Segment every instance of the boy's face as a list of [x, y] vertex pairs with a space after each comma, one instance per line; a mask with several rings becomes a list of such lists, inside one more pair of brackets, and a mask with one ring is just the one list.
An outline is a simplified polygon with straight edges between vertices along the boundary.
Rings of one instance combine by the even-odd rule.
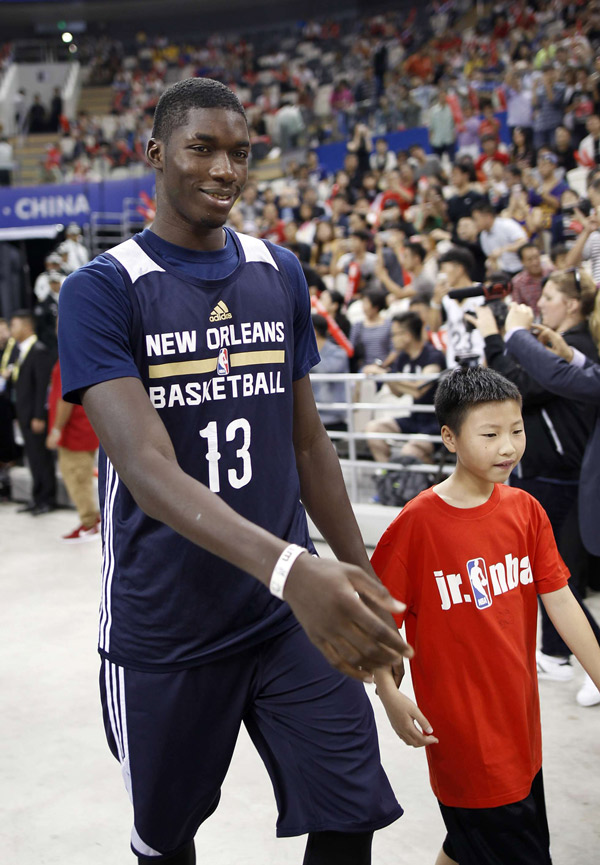
[[526, 442], [520, 406], [515, 400], [481, 403], [468, 411], [458, 434], [453, 432], [448, 426], [442, 427], [442, 438], [449, 451], [457, 454], [457, 466], [465, 478], [470, 477], [474, 482], [504, 483], [523, 456]]

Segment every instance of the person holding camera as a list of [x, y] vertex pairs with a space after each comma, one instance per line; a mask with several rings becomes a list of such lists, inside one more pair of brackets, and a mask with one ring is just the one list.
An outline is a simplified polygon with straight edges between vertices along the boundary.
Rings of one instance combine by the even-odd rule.
[[452, 247], [439, 258], [439, 272], [435, 287], [432, 301], [431, 326], [434, 331], [444, 326], [447, 332], [446, 360], [448, 368], [453, 368], [464, 358], [476, 359], [480, 364], [483, 360], [484, 350], [483, 340], [477, 330], [465, 322], [464, 313], [473, 310], [484, 302], [483, 289], [478, 296], [466, 296], [459, 300], [451, 296], [455, 291], [477, 289], [473, 284], [474, 259], [468, 250], [458, 247]]

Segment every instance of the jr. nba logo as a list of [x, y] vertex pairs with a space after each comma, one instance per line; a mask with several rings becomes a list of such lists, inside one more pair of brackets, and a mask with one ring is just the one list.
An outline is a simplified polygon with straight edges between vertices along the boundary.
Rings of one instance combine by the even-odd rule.
[[225, 375], [229, 374], [229, 361], [228, 352], [227, 348], [221, 348], [219, 352], [217, 364], [217, 375]]
[[486, 609], [492, 605], [492, 596], [490, 591], [486, 565], [483, 557], [467, 561], [467, 569], [472, 589], [473, 596], [477, 609]]

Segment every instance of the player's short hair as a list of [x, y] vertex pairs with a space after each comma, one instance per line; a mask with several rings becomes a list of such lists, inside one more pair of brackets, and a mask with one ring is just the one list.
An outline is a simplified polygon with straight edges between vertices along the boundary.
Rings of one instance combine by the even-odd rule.
[[460, 265], [468, 278], [472, 278], [476, 264], [473, 254], [467, 249], [459, 246], [453, 246], [440, 256], [438, 263], [440, 266], [444, 263], [450, 263]]
[[415, 340], [419, 340], [422, 338], [423, 328], [423, 322], [421, 318], [416, 312], [408, 310], [408, 311], [393, 316], [392, 321], [409, 331], [411, 335]]
[[459, 433], [469, 411], [480, 404], [513, 400], [522, 406], [522, 399], [518, 387], [496, 371], [479, 366], [475, 367], [463, 367], [459, 366], [441, 377], [436, 391], [434, 405], [437, 419], [441, 427], [448, 426], [455, 434]]
[[208, 78], [189, 78], [178, 82], [169, 87], [162, 93], [155, 110], [152, 133], [152, 137], [164, 142], [168, 141], [174, 130], [186, 123], [189, 111], [193, 109], [214, 108], [232, 111], [241, 115], [247, 123], [244, 109], [239, 99], [230, 88], [218, 81]]

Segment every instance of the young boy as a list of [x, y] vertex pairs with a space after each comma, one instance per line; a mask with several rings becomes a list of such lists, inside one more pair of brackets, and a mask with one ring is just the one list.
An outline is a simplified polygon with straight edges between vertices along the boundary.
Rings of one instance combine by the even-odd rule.
[[519, 390], [496, 372], [481, 368], [456, 369], [441, 381], [434, 400], [443, 442], [458, 460], [452, 476], [413, 499], [386, 530], [373, 555], [372, 565], [392, 594], [407, 604], [407, 610], [397, 621], [406, 620], [407, 640], [416, 649], [411, 668], [418, 707], [397, 689], [390, 669], [376, 671], [377, 688], [393, 728], [406, 743], [416, 747], [427, 745], [430, 778], [448, 833], [436, 865], [551, 865], [542, 778], [541, 732], [535, 658], [538, 593], [562, 637], [596, 683], [600, 685], [600, 649], [585, 618], [567, 585], [568, 572], [558, 553], [547, 516], [538, 502], [524, 491], [503, 485], [523, 455], [525, 444]]

